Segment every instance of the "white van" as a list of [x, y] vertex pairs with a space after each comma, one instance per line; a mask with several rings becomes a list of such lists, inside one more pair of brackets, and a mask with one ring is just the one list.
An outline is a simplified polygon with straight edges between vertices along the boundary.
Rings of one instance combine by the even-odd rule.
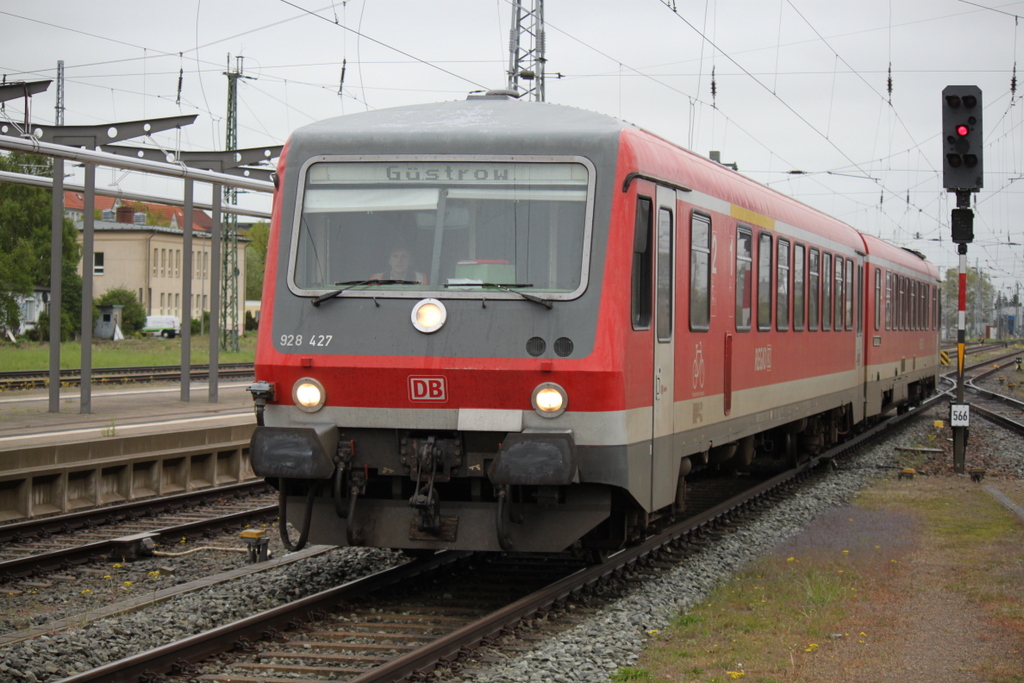
[[166, 338], [173, 338], [180, 334], [180, 320], [177, 316], [159, 315], [154, 316], [147, 316], [145, 324], [143, 329], [143, 333], [159, 336]]

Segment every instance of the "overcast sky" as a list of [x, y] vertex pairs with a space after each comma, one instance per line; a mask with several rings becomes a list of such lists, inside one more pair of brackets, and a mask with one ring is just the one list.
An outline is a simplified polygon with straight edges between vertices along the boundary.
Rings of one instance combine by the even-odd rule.
[[[956, 202], [941, 188], [941, 90], [948, 84], [976, 84], [983, 90], [986, 186], [976, 197], [975, 240], [968, 256], [1007, 291], [1024, 279], [1024, 201], [1020, 180], [1024, 167], [1021, 92], [1010, 93], [1021, 35], [1016, 15], [1024, 15], [1024, 2], [944, 0], [547, 0], [545, 6], [548, 101], [618, 116], [703, 155], [717, 149], [743, 173], [882, 238], [925, 253], [943, 269], [957, 266], [956, 247], [949, 242], [949, 214]], [[162, 147], [198, 150], [224, 148], [228, 55], [244, 57], [239, 92], [239, 147], [284, 144], [291, 130], [316, 120], [370, 109], [464, 98], [470, 91], [506, 86], [512, 7], [508, 0], [178, 0], [150, 1], [0, 0], [0, 72], [8, 81], [55, 78], [58, 59], [65, 62], [65, 124], [95, 124], [198, 113], [197, 123], [179, 133], [155, 136]], [[104, 169], [97, 183], [168, 196], [180, 193], [170, 181]], [[33, 98], [32, 121], [51, 125], [55, 119], [56, 86]], [[22, 101], [8, 101], [0, 120], [23, 121]], [[246, 197], [252, 207], [270, 208], [266, 198]], [[344, 87], [339, 95], [343, 59], [347, 64]]]

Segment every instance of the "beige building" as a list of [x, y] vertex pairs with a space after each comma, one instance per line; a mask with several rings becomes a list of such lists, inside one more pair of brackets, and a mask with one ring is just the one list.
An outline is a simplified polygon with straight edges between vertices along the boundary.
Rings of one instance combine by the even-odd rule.
[[[134, 291], [149, 315], [171, 315], [182, 318], [183, 306], [182, 298], [183, 278], [189, 275], [183, 271], [183, 233], [184, 211], [180, 208], [134, 202], [122, 204], [121, 200], [97, 196], [96, 203], [104, 218], [95, 221], [93, 273], [94, 297], [98, 298], [108, 290], [121, 287]], [[210, 311], [210, 289], [218, 284], [211, 282], [211, 218], [202, 211], [194, 210], [193, 227], [191, 283], [191, 316], [198, 320], [201, 311]], [[244, 246], [249, 240], [239, 239], [237, 313], [240, 328], [244, 327], [245, 264]], [[65, 211], [82, 231], [84, 200], [80, 193], [65, 192]], [[84, 264], [79, 263], [79, 273], [84, 275], [82, 268]], [[152, 221], [169, 225], [151, 225]]]

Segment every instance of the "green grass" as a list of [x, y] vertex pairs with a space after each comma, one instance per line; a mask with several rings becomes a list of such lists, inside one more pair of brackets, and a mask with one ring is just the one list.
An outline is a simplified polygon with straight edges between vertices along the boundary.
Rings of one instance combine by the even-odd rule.
[[[829, 536], [844, 539], [837, 545], [821, 544], [789, 556], [772, 552], [747, 567], [661, 631], [650, 631], [646, 648], [636, 665], [620, 669], [610, 680], [647, 683], [727, 683], [734, 680], [755, 683], [846, 683], [850, 671], [872, 671], [879, 652], [899, 647], [905, 635], [899, 618], [917, 592], [949, 591], [962, 594], [1011, 643], [1024, 632], [1024, 589], [1020, 588], [1019, 553], [1022, 532], [1017, 521], [977, 485], [943, 487], [942, 481], [908, 483], [894, 480], [879, 483], [858, 495], [857, 509], [893, 512], [887, 526], [877, 526], [873, 518], [850, 513], [850, 527], [834, 526]], [[1020, 656], [1015, 649], [1002, 662], [972, 663], [971, 680], [1020, 683]], [[916, 553], [926, 549], [948, 560], [949, 567], [942, 573], [915, 572]]]
[[[96, 368], [148, 366], [158, 365], [181, 366], [181, 338], [170, 339], [154, 338], [94, 342], [92, 349], [92, 366]], [[31, 370], [45, 371], [49, 366], [49, 344], [27, 342], [18, 344], [0, 343], [0, 372]], [[255, 332], [239, 339], [239, 353], [220, 351], [219, 358], [220, 363], [253, 362], [255, 353]], [[79, 368], [81, 364], [81, 345], [77, 342], [61, 343], [61, 369]], [[191, 364], [206, 364], [209, 359], [209, 337], [194, 335], [191, 339], [190, 360]]]

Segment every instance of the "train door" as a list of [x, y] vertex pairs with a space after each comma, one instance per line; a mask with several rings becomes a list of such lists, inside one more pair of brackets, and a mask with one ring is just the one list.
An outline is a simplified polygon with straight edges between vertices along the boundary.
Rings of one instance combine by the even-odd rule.
[[[670, 497], [674, 497], [677, 476], [678, 460], [672, 468], [674, 421], [674, 310], [676, 229], [676, 210], [675, 191], [660, 186], [657, 190], [655, 229], [654, 328], [653, 435], [651, 473], [652, 507], [658, 507], [660, 501], [665, 498], [666, 481], [671, 484]], [[666, 468], [675, 470], [669, 473]]]

